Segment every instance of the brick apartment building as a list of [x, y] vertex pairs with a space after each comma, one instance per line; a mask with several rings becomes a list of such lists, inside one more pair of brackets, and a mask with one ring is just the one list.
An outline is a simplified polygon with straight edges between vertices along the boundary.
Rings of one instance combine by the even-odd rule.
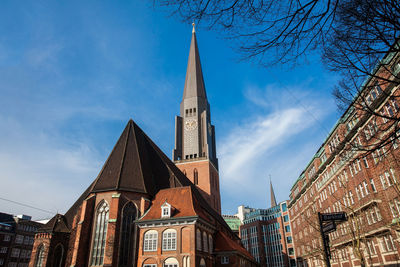
[[0, 213], [0, 266], [21, 267], [27, 267], [29, 262], [33, 246], [35, 233], [42, 224], [32, 221], [30, 216], [22, 215], [15, 216], [4, 213]]
[[240, 234], [243, 245], [254, 257], [260, 266], [279, 267], [283, 267], [296, 266], [295, 262], [289, 213], [288, 208], [287, 210], [288, 201], [284, 201], [278, 204], [276, 202], [271, 183], [271, 207], [267, 209], [247, 209], [244, 215], [243, 223], [240, 227]]
[[[324, 266], [321, 235], [319, 229], [317, 213], [346, 212], [349, 221], [338, 224], [336, 231], [329, 234], [331, 256], [330, 260], [331, 266], [400, 266], [399, 217], [400, 212], [399, 177], [400, 173], [398, 139], [398, 119], [399, 109], [398, 96], [400, 92], [395, 82], [383, 82], [374, 76], [366, 80], [363, 89], [353, 103], [341, 117], [319, 149], [294, 184], [291, 190], [289, 207], [295, 251], [298, 266]], [[398, 55], [388, 54], [383, 61], [393, 70], [394, 74], [398, 74]], [[384, 77], [388, 80], [394, 79], [393, 73], [389, 74], [377, 67], [376, 76]], [[377, 149], [368, 153], [361, 151], [383, 140], [387, 141]], [[393, 123], [388, 127], [391, 119]]]
[[195, 32], [193, 28], [183, 99], [181, 103], [181, 116], [176, 118], [176, 135], [173, 156], [175, 163], [170, 160], [156, 145], [131, 119], [110, 154], [98, 176], [73, 205], [64, 215], [58, 214], [39, 230], [36, 235], [30, 267], [55, 266], [131, 266], [150, 267], [163, 266], [167, 267], [222, 266], [256, 266], [254, 259], [241, 245], [239, 237], [232, 232], [221, 216], [218, 171], [218, 161], [216, 156], [214, 130], [210, 120], [210, 109], [206, 96]]

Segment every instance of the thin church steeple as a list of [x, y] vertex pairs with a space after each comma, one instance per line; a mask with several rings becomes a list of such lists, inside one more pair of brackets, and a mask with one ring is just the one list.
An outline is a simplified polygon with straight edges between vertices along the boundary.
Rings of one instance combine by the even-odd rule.
[[199, 53], [196, 36], [194, 23], [193, 22], [192, 36], [189, 55], [186, 73], [185, 84], [184, 88], [183, 99], [186, 99], [194, 97], [198, 97], [207, 98], [205, 88], [202, 70]]
[[209, 159], [215, 166], [218, 170], [218, 162], [216, 154], [215, 139], [215, 128], [211, 123], [210, 106], [207, 99], [200, 58], [196, 37], [196, 32], [193, 24], [190, 48], [187, 68], [183, 94], [183, 98], [180, 104], [180, 116], [176, 116], [175, 127], [175, 147], [173, 151], [173, 161], [184, 160], [195, 161], [200, 158], [205, 159]]
[[180, 115], [175, 117], [175, 144], [172, 157], [175, 163], [185, 174], [201, 191], [208, 202], [217, 212], [221, 213], [221, 205], [219, 188], [218, 160], [216, 155], [215, 134], [215, 128], [211, 121], [210, 105], [207, 99], [205, 87], [196, 36], [195, 25], [193, 24], [188, 62], [186, 71], [186, 75], [183, 93], [183, 98], [180, 104]]
[[271, 177], [270, 178], [270, 189], [271, 207], [277, 206], [276, 198], [274, 192], [272, 184]]

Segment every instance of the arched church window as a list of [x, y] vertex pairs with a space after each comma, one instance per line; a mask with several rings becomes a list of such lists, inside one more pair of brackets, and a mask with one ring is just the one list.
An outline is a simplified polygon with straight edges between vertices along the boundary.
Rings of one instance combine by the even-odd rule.
[[95, 223], [95, 227], [94, 238], [92, 243], [91, 258], [91, 266], [96, 266], [103, 265], [105, 247], [106, 243], [106, 237], [109, 215], [109, 206], [104, 200], [98, 207], [96, 211]]
[[209, 250], [211, 254], [213, 251], [213, 240], [211, 234], [209, 236]]
[[208, 252], [208, 246], [207, 241], [208, 243], [207, 233], [205, 232], [203, 232], [203, 250], [204, 252]]
[[55, 249], [53, 259], [53, 266], [56, 267], [61, 267], [64, 255], [64, 248], [62, 244], [58, 244]]
[[36, 255], [35, 267], [42, 267], [43, 265], [44, 258], [45, 254], [45, 247], [42, 243], [37, 250], [38, 251]]
[[197, 169], [194, 169], [194, 184], [197, 185], [198, 185], [198, 173]]
[[201, 251], [202, 249], [201, 235], [201, 231], [198, 229], [197, 228], [196, 235], [196, 244], [197, 250]]
[[131, 252], [134, 250], [133, 246], [135, 239], [135, 227], [134, 222], [137, 217], [137, 210], [135, 204], [130, 202], [125, 205], [122, 211], [122, 217], [121, 234], [120, 245], [119, 262], [119, 266], [128, 266], [128, 265], [132, 258]]

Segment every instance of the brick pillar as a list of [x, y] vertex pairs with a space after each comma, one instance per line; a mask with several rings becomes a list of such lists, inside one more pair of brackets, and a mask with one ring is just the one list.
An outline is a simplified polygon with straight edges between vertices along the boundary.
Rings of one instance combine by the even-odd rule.
[[119, 214], [119, 209], [120, 195], [121, 194], [117, 193], [112, 195], [112, 200], [111, 200], [109, 216], [107, 232], [106, 241], [105, 253], [104, 258], [104, 266], [117, 266], [118, 257], [117, 252], [118, 254], [118, 249], [113, 249], [118, 247], [118, 236], [119, 231], [117, 231], [117, 221]]
[[72, 255], [71, 266], [83, 266], [88, 265], [88, 263], [90, 252], [90, 248], [92, 229], [93, 214], [94, 212], [95, 197], [83, 201], [82, 206], [80, 217], [81, 220], [77, 223], [76, 230], [75, 239], [73, 243], [73, 250]]

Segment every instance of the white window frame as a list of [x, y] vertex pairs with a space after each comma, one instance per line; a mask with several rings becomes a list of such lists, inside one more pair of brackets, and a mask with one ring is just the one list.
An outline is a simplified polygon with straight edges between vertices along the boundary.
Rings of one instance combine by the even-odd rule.
[[227, 256], [222, 256], [221, 259], [221, 264], [229, 264], [229, 257]]
[[148, 251], [155, 251], [157, 250], [158, 238], [158, 232], [155, 230], [149, 230], [144, 234], [143, 243], [143, 251], [147, 252]]
[[171, 216], [171, 205], [169, 203], [165, 202], [161, 207], [161, 217], [164, 218], [170, 218]]
[[177, 249], [177, 231], [174, 229], [168, 229], [163, 232], [162, 243], [162, 250], [165, 251], [173, 251]]

